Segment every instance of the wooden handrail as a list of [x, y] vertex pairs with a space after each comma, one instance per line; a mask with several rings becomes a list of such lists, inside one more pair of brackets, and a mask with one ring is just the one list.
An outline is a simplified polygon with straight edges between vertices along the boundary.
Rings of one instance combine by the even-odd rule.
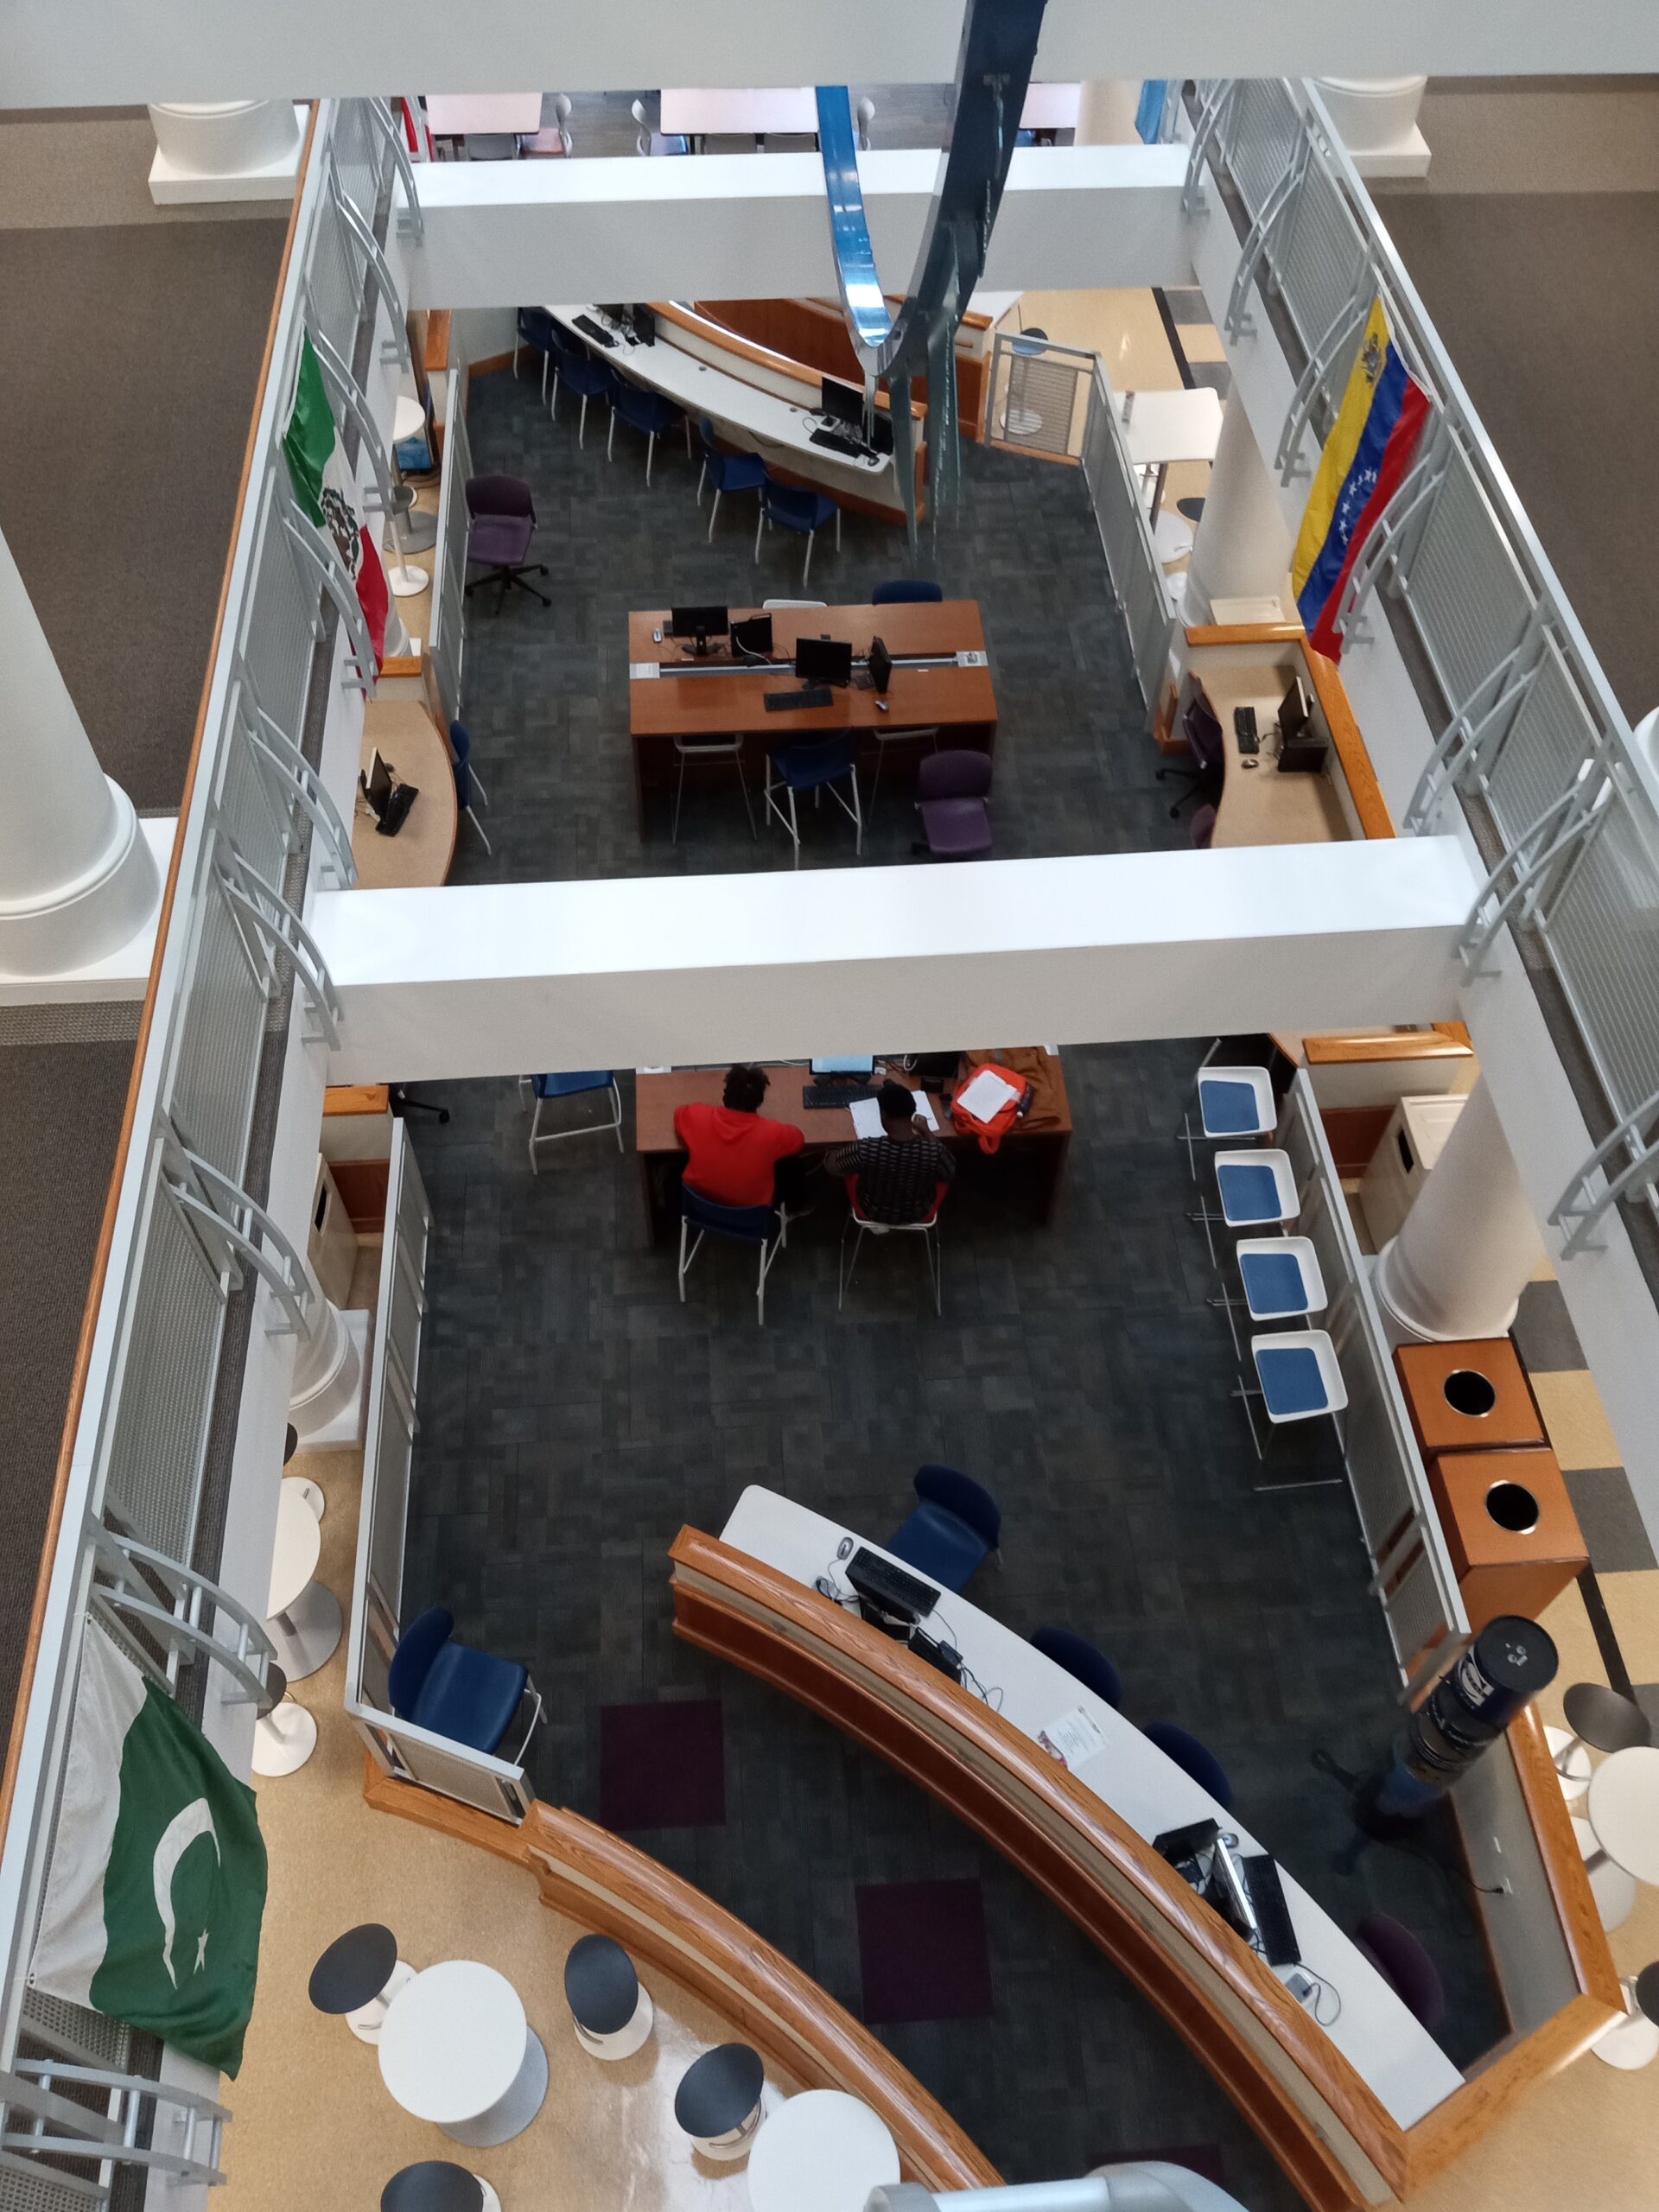
[[1223, 625], [1188, 625], [1185, 632], [1186, 645], [1191, 649], [1249, 644], [1294, 644], [1301, 642], [1305, 636], [1304, 627], [1300, 620], [1277, 623]]
[[996, 2186], [1001, 2177], [964, 2133], [872, 2034], [777, 1950], [695, 1887], [616, 1836], [569, 1811], [537, 1802], [518, 1827], [385, 1774], [366, 1756], [363, 1796], [371, 1808], [397, 1815], [524, 1866], [536, 1877], [542, 1902], [582, 1925], [609, 1935], [721, 2014], [778, 2066], [810, 2088], [832, 2088], [855, 2094], [877, 2112], [894, 2137], [905, 2176], [935, 2191]]
[[390, 1111], [390, 1086], [384, 1085], [331, 1085], [325, 1090], [324, 1116], [383, 1116]]
[[[704, 338], [737, 356], [798, 382], [812, 393], [811, 404], [817, 405], [821, 374], [795, 358], [776, 353], [740, 335], [712, 317], [690, 311], [667, 301], [652, 303], [658, 321], [665, 321], [694, 335]], [[927, 412], [922, 403], [912, 401], [912, 416], [920, 420]], [[887, 393], [877, 391], [876, 406], [883, 410], [889, 405]]]
[[1364, 741], [1335, 664], [1304, 645], [1300, 654], [1318, 698], [1341, 764], [1355, 811], [1367, 839], [1395, 837], [1395, 829]]
[[34, 1685], [51, 1580], [62, 1531], [75, 1443], [83, 1407], [99, 1313], [106, 1285], [120, 1192], [130, 1151], [145, 1057], [155, 1020], [159, 979], [177, 893], [185, 829], [200, 767], [214, 672], [224, 632], [233, 563], [256, 458], [258, 426], [271, 370], [282, 304], [297, 232], [301, 200], [313, 149], [319, 106], [314, 100], [297, 171], [293, 200], [256, 391], [217, 607], [174, 839], [158, 909], [153, 953], [142, 1007], [126, 1098], [76, 1348], [65, 1420], [0, 1788], [0, 1840], [8, 1831], [16, 1788], [24, 1725]]
[[1001, 1716], [902, 1649], [773, 1568], [689, 1527], [671, 1547], [677, 1633], [784, 1689], [886, 1758], [974, 1827], [1061, 1907], [1141, 1989], [1231, 2096], [1310, 2204], [1324, 2212], [1403, 2194], [1408, 2169], [1405, 2134], [1371, 2088], [1262, 1961], [1124, 1820]]
[[1334, 1065], [1473, 1057], [1467, 1031], [1459, 1024], [1441, 1024], [1427, 1029], [1367, 1035], [1326, 1034], [1304, 1036], [1301, 1047], [1308, 1065]]

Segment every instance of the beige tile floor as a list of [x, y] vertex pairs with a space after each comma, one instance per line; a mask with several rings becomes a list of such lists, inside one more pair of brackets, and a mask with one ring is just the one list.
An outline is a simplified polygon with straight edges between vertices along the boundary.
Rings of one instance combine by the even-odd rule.
[[[423, 649], [430, 631], [432, 601], [429, 582], [434, 569], [435, 548], [410, 553], [407, 565], [425, 574], [429, 582], [426, 591], [393, 601], [413, 642], [418, 640]], [[435, 479], [429, 485], [416, 485], [416, 512], [435, 515], [438, 512], [439, 486]], [[388, 569], [398, 563], [395, 543], [389, 526], [384, 535], [383, 558]]]

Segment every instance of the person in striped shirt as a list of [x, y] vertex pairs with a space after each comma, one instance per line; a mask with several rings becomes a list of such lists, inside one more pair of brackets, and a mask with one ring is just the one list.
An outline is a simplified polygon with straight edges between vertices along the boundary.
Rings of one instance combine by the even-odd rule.
[[883, 1131], [881, 1137], [859, 1141], [830, 1152], [824, 1163], [830, 1174], [856, 1177], [855, 1192], [859, 1209], [870, 1219], [897, 1225], [921, 1221], [931, 1212], [938, 1186], [953, 1179], [956, 1160], [916, 1110], [913, 1095], [903, 1084], [888, 1078], [882, 1085], [878, 1101]]

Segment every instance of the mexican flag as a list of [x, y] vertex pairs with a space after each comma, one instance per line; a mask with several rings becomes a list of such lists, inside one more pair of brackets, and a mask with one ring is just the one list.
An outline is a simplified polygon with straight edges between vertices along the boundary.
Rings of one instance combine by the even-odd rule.
[[162, 1688], [147, 1680], [94, 1623], [86, 1626], [63, 1796], [30, 1979], [32, 1986], [156, 2033], [168, 2046], [236, 2075], [253, 2000], [268, 1866], [251, 1788], [234, 1778], [211, 1745]]
[[356, 489], [340, 445], [317, 356], [308, 334], [304, 333], [295, 399], [283, 441], [296, 501], [319, 532], [327, 532], [353, 581], [378, 664], [384, 659], [390, 592], [378, 548], [358, 511]]

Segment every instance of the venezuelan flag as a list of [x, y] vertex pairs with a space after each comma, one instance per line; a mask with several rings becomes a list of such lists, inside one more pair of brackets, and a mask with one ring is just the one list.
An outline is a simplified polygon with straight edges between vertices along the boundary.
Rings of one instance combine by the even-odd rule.
[[1342, 640], [1334, 627], [1334, 617], [1354, 561], [1409, 467], [1428, 413], [1428, 397], [1409, 375], [1393, 339], [1380, 296], [1372, 305], [1335, 424], [1324, 448], [1293, 558], [1292, 579], [1309, 645], [1333, 661], [1340, 658]]

